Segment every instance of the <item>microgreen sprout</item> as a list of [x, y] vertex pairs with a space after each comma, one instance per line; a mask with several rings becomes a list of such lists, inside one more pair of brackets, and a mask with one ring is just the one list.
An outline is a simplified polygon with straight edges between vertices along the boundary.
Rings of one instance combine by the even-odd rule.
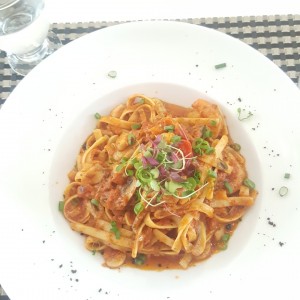
[[252, 116], [253, 116], [253, 113], [250, 111], [246, 112], [245, 109], [238, 108], [237, 110], [238, 114], [238, 120], [242, 121], [248, 119]]

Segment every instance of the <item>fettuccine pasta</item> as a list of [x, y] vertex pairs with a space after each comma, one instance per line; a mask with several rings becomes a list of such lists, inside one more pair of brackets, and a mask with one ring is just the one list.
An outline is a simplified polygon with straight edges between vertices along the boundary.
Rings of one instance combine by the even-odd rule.
[[64, 191], [64, 200], [60, 202], [60, 207], [71, 228], [85, 236], [85, 247], [94, 253], [99, 252], [103, 254], [105, 266], [112, 268], [128, 265], [144, 268], [186, 268], [209, 257], [213, 254], [227, 248], [228, 241], [248, 208], [253, 205], [257, 194], [254, 183], [247, 176], [244, 157], [240, 154], [240, 146], [232, 141], [224, 118], [218, 106], [201, 99], [194, 102], [191, 108], [185, 108], [143, 95], [137, 94], [129, 97], [126, 103], [115, 107], [108, 116], [98, 116], [96, 128], [87, 138], [79, 152], [75, 166], [68, 175], [70, 182]]

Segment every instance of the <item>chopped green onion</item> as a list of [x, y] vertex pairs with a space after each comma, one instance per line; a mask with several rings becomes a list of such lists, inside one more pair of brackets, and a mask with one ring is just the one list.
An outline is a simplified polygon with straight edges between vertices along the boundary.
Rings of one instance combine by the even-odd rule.
[[94, 116], [96, 119], [100, 119], [101, 117], [101, 116], [98, 112], [94, 114]]
[[159, 163], [163, 163], [161, 162], [165, 161], [166, 155], [167, 154], [163, 152], [159, 152], [156, 157], [156, 158]]
[[99, 206], [99, 201], [96, 199], [92, 199], [91, 201], [91, 205], [92, 204], [97, 207]]
[[194, 178], [197, 184], [201, 183], [200, 182], [201, 174], [198, 170], [195, 170], [193, 178]]
[[282, 186], [279, 190], [279, 195], [282, 197], [286, 195], [287, 195], [288, 191], [288, 188], [286, 186]]
[[117, 72], [112, 70], [112, 72], [111, 70], [108, 74], [107, 73], [108, 77], [112, 78], [116, 78], [117, 74]]
[[169, 181], [168, 183], [166, 180], [165, 185], [165, 187], [167, 190], [168, 191], [172, 194], [174, 194], [177, 189], [182, 188], [182, 185], [173, 181]]
[[248, 178], [246, 178], [243, 182], [243, 184], [251, 189], [255, 189], [255, 183]]
[[131, 133], [129, 133], [127, 138], [128, 142], [129, 145], [133, 145], [135, 143], [136, 139], [135, 135]]
[[152, 157], [152, 153], [151, 149], [148, 148], [144, 153], [144, 155], [143, 153], [144, 157]]
[[207, 154], [212, 154], [215, 150], [214, 148], [209, 145], [208, 141], [207, 141], [202, 138], [196, 138], [193, 143], [193, 146], [192, 146], [195, 153], [200, 155]]
[[134, 171], [132, 170], [127, 170], [126, 173], [127, 176], [133, 176], [134, 175]]
[[139, 161], [135, 161], [137, 162], [133, 162], [133, 165], [136, 170], [140, 169], [142, 167], [142, 163]]
[[217, 121], [215, 120], [211, 120], [210, 123], [211, 126], [216, 126], [217, 125]]
[[212, 137], [212, 131], [207, 128], [205, 125], [202, 130], [202, 138], [204, 139]]
[[174, 144], [177, 143], [181, 141], [181, 136], [175, 135], [171, 138], [171, 142]]
[[151, 169], [150, 172], [155, 180], [156, 179], [159, 177], [159, 171], [156, 167], [155, 169]]
[[226, 63], [219, 63], [221, 64], [216, 64], [215, 67], [215, 69], [219, 69], [224, 68], [226, 67]]
[[207, 173], [207, 176], [213, 178], [217, 178], [217, 173], [214, 171], [210, 169], [209, 169]]
[[140, 161], [135, 157], [134, 158], [130, 160], [131, 164], [133, 165], [138, 162]]
[[223, 170], [223, 171], [228, 169], [228, 166], [226, 162], [220, 160], [217, 162], [217, 166], [219, 170], [220, 169]]
[[121, 165], [116, 166], [116, 171], [119, 172], [123, 169], [124, 165], [120, 164]]
[[151, 175], [150, 171], [140, 168], [139, 168], [136, 173], [136, 176], [139, 181], [144, 184], [147, 184], [151, 182], [152, 178], [152, 173]]
[[228, 194], [232, 194], [233, 190], [229, 182], [225, 181], [224, 180], [224, 185], [226, 189], [228, 192]]
[[209, 155], [210, 154], [214, 153], [215, 149], [213, 147], [209, 147], [205, 150], [205, 154]]
[[143, 202], [139, 202], [135, 204], [134, 209], [134, 213], [137, 215], [141, 212], [143, 211], [144, 207], [142, 203]]
[[116, 171], [119, 172], [125, 167], [128, 161], [128, 158], [123, 157], [121, 160], [120, 164], [116, 167]]
[[131, 127], [131, 128], [135, 130], [140, 129], [142, 125], [137, 123], [136, 124], [132, 124]]
[[63, 201], [59, 201], [58, 206], [59, 211], [62, 212], [63, 212], [64, 208], [64, 206], [65, 202]]
[[230, 238], [230, 234], [229, 233], [225, 233], [222, 237], [223, 238], [221, 238], [223, 242], [228, 242]]
[[153, 190], [158, 192], [159, 190], [160, 192], [160, 187], [157, 181], [153, 179], [153, 180], [150, 181], [150, 186]]
[[285, 179], [289, 179], [290, 177], [290, 173], [285, 173], [284, 176]]
[[222, 243], [218, 245], [218, 249], [221, 250], [226, 250], [228, 248], [228, 244], [226, 243]]
[[127, 163], [128, 162], [128, 158], [124, 157], [122, 157], [121, 162], [122, 163]]
[[115, 234], [115, 238], [118, 239], [120, 239], [120, 232], [115, 221], [112, 221], [111, 223], [111, 227], [110, 232], [113, 232]]
[[230, 145], [231, 148], [238, 152], [241, 150], [241, 146], [237, 143], [234, 143]]
[[145, 263], [146, 259], [146, 255], [144, 254], [139, 254], [133, 259], [133, 263], [137, 265], [143, 265]]
[[174, 130], [174, 125], [166, 125], [165, 127], [164, 125], [164, 130], [169, 132], [173, 132]]
[[186, 181], [181, 184], [187, 189], [185, 190], [191, 190], [193, 192], [197, 184], [196, 180], [192, 177], [188, 177]]

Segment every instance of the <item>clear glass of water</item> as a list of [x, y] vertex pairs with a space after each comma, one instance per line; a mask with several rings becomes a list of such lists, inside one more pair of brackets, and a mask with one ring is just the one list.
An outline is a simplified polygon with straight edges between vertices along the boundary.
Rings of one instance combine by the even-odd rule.
[[61, 42], [56, 34], [49, 30], [50, 24], [47, 18], [44, 8], [44, 0], [0, 0], [0, 49], [6, 52], [9, 65], [17, 73], [21, 75], [25, 75], [40, 62], [45, 58], [51, 54], [61, 46]]

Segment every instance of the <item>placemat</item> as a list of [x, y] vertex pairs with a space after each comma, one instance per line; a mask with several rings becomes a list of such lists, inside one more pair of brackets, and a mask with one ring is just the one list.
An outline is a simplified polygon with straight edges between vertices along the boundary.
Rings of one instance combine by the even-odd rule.
[[[270, 59], [277, 65], [296, 83], [300, 74], [300, 15], [274, 15], [270, 16], [252, 16], [240, 17], [208, 18], [184, 19], [176, 20], [180, 21], [209, 27], [223, 32], [241, 40], [258, 50]], [[93, 31], [120, 23], [121, 22], [87, 22], [85, 23], [66, 23], [52, 24], [51, 28], [60, 38], [64, 45], [77, 38]], [[0, 52], [0, 107], [18, 83], [23, 77], [12, 72], [7, 62], [5, 52]]]

